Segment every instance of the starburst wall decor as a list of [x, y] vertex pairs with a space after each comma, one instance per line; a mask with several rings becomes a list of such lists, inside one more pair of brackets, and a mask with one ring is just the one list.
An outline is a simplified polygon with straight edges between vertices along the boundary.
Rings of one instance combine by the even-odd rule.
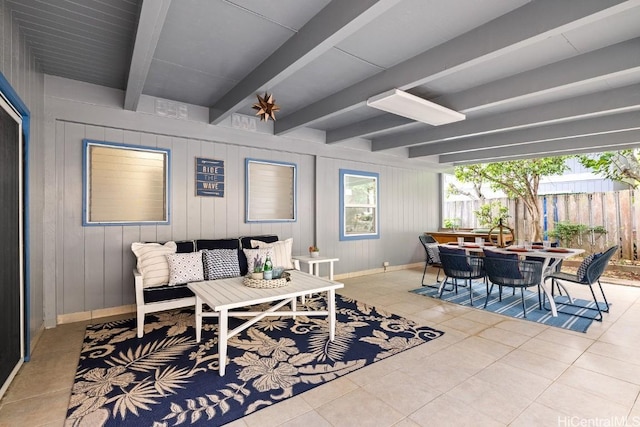
[[268, 121], [269, 117], [270, 118], [275, 121], [275, 112], [280, 110], [280, 107], [276, 105], [272, 94], [270, 95], [265, 92], [264, 98], [257, 94], [258, 103], [254, 104], [252, 108], [259, 111], [255, 114], [260, 116], [261, 120]]

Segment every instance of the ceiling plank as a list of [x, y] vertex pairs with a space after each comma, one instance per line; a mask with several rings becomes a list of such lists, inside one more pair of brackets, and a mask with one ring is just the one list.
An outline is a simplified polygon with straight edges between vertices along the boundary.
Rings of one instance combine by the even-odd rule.
[[513, 100], [520, 100], [524, 98], [537, 96], [541, 93], [550, 93], [568, 87], [605, 79], [612, 75], [631, 71], [640, 68], [640, 37], [624, 42], [570, 58], [512, 76], [492, 82], [456, 94], [442, 96], [431, 100], [436, 103], [466, 114], [508, 103]]
[[398, 129], [408, 125], [416, 124], [414, 120], [392, 114], [385, 114], [338, 128], [326, 131], [326, 144], [335, 143], [357, 137], [366, 137], [367, 134], [393, 129]]
[[134, 111], [136, 110], [146, 81], [153, 57], [167, 13], [172, 0], [163, 0], [153, 1], [145, 0], [142, 4], [131, 61], [125, 96], [124, 109]]
[[629, 86], [598, 92], [527, 108], [506, 112], [499, 115], [486, 116], [442, 126], [417, 131], [390, 137], [373, 138], [372, 143], [372, 151], [377, 151], [413, 145], [424, 144], [434, 145], [438, 142], [489, 134], [493, 134], [517, 129], [544, 125], [594, 116], [640, 109], [640, 83]]
[[592, 135], [574, 138], [533, 143], [524, 152], [519, 146], [511, 146], [467, 153], [462, 153], [439, 155], [440, 164], [452, 164], [456, 165], [495, 162], [529, 158], [549, 157], [569, 154], [597, 152], [602, 151], [613, 151], [625, 149], [637, 148], [640, 144], [640, 129], [601, 135]]
[[409, 148], [409, 158], [442, 154], [480, 151], [492, 148], [500, 148], [528, 144], [536, 142], [555, 140], [576, 136], [576, 137], [594, 134], [603, 134], [625, 130], [640, 129], [640, 111], [635, 111], [618, 114], [587, 119], [513, 131], [490, 135], [485, 135], [457, 140], [424, 145]]
[[323, 118], [342, 113], [365, 103], [367, 98], [393, 88], [405, 90], [445, 76], [483, 61], [498, 57], [506, 53], [541, 40], [584, 25], [595, 19], [614, 14], [635, 6], [634, 1], [606, 0], [587, 0], [579, 2], [560, 2], [553, 0], [538, 0], [527, 4], [490, 22], [362, 81], [325, 98], [283, 118], [275, 123], [274, 129], [276, 134], [283, 134]]
[[279, 48], [259, 65], [210, 108], [210, 120], [211, 124], [217, 124], [245, 105], [248, 99], [255, 96], [256, 92], [260, 92], [274, 86], [314, 60], [340, 42], [400, 2], [400, 0], [353, 0], [347, 1], [333, 0]]

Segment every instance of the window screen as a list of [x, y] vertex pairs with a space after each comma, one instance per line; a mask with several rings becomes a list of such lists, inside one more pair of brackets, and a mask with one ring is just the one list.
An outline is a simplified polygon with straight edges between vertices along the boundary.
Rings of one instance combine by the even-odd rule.
[[84, 225], [101, 224], [99, 225], [137, 223], [169, 223], [168, 205], [168, 176], [169, 150], [131, 146], [85, 140], [84, 145], [85, 168], [84, 221]]
[[246, 159], [246, 222], [271, 221], [296, 221], [296, 165], [294, 164]]

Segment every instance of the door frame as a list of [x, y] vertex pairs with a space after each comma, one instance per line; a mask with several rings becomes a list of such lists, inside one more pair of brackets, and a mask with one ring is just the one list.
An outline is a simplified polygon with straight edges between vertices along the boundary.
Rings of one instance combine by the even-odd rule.
[[31, 336], [29, 320], [30, 318], [30, 255], [29, 238], [30, 234], [29, 209], [30, 192], [29, 177], [30, 173], [29, 160], [30, 132], [30, 122], [31, 114], [28, 108], [6, 78], [2, 72], [0, 72], [0, 94], [14, 109], [22, 118], [22, 187], [23, 215], [22, 219], [23, 227], [23, 308], [23, 347], [24, 361], [30, 361], [30, 348]]

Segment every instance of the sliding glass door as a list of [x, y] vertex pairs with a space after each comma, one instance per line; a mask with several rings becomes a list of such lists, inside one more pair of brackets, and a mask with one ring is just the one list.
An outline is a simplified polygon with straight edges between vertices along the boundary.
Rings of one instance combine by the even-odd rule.
[[0, 398], [4, 393], [6, 388], [22, 363], [24, 355], [23, 268], [23, 228], [22, 139], [22, 119], [0, 95], [0, 242], [0, 310]]

